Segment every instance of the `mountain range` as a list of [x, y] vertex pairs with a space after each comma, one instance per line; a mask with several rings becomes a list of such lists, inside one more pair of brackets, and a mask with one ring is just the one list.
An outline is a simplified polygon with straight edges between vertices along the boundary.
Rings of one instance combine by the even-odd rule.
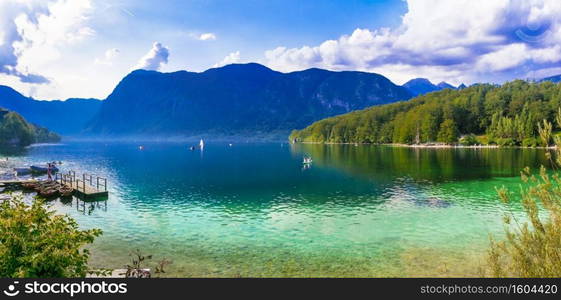
[[85, 134], [107, 136], [130, 135], [181, 135], [185, 136], [209, 133], [216, 135], [235, 135], [242, 134], [257, 135], [277, 133], [285, 135], [294, 128], [303, 128], [315, 121], [328, 117], [375, 105], [410, 99], [413, 95], [406, 89], [393, 83], [380, 74], [350, 71], [336, 72], [319, 69], [311, 69], [289, 73], [281, 73], [255, 63], [248, 64], [234, 64], [197, 73], [184, 71], [169, 73], [141, 70], [134, 71], [125, 77], [103, 103], [99, 111], [87, 125]]
[[45, 101], [37, 100], [24, 96], [10, 87], [0, 85], [0, 107], [16, 112], [23, 116], [29, 122], [44, 127], [64, 135], [74, 135], [80, 133], [88, 122], [100, 108], [102, 101], [95, 99], [82, 99], [74, 98], [63, 101], [58, 100], [54, 101]]
[[[42, 101], [26, 97], [9, 87], [0, 85], [0, 106], [19, 113], [29, 122], [64, 135], [113, 137], [138, 136], [243, 135], [247, 136], [277, 134], [285, 134], [294, 129], [301, 129], [319, 120], [372, 106], [390, 103], [445, 89], [464, 89], [465, 84], [455, 87], [445, 82], [435, 84], [424, 78], [411, 79], [401, 87], [380, 74], [352, 71], [335, 72], [316, 68], [288, 73], [277, 72], [258, 64], [234, 64], [197, 73], [184, 71], [165, 73], [155, 71], [135, 70], [122, 79], [113, 91], [105, 100], [72, 98], [64, 101]], [[541, 79], [557, 82], [561, 79], [559, 75]]]

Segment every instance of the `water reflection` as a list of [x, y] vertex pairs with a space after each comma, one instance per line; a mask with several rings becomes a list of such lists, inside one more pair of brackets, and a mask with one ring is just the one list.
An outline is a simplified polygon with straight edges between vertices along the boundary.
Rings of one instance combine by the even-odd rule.
[[20, 147], [4, 146], [0, 146], [0, 156], [12, 157], [25, 156], [28, 152], [28, 148], [26, 147]]
[[291, 151], [295, 156], [312, 155], [315, 165], [327, 168], [335, 168], [353, 175], [365, 177], [379, 181], [392, 181], [400, 177], [407, 177], [417, 181], [443, 182], [447, 181], [479, 179], [498, 177], [509, 177], [518, 176], [525, 166], [536, 167], [543, 165], [548, 166], [543, 149], [517, 149], [513, 148], [497, 149], [482, 148], [476, 149], [456, 148], [434, 149], [363, 145], [359, 146], [345, 145], [297, 144], [291, 146]]
[[74, 197], [76, 201], [76, 208], [78, 212], [80, 212], [85, 215], [90, 215], [96, 210], [100, 210], [104, 212], [107, 212], [107, 200], [97, 201], [85, 201], [81, 200], [78, 198]]
[[83, 215], [92, 215], [96, 211], [108, 212], [107, 199], [101, 200], [85, 201], [75, 196], [46, 199], [38, 197], [36, 192], [27, 190], [22, 190], [21, 188], [14, 185], [7, 185], [0, 187], [0, 193], [1, 199], [9, 199], [13, 197], [23, 197], [23, 199], [26, 203], [30, 204], [35, 201], [40, 200], [56, 208], [59, 207], [75, 207], [76, 211], [81, 213]]

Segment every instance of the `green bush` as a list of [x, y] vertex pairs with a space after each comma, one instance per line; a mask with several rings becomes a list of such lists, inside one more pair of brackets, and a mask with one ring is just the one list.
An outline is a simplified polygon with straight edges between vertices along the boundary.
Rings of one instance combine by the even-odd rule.
[[74, 277], [84, 277], [89, 271], [87, 265], [89, 253], [83, 246], [92, 243], [97, 236], [101, 235], [102, 231], [97, 229], [85, 230], [79, 230], [76, 221], [65, 215], [57, 215], [52, 211], [47, 210], [41, 201], [36, 201], [30, 205], [25, 204], [21, 199], [15, 197], [0, 203], [0, 277], [47, 277], [51, 278]]
[[461, 137], [459, 141], [460, 144], [465, 146], [469, 146], [473, 145], [478, 144], [477, 138], [476, 136], [472, 134], [468, 134]]
[[514, 139], [510, 138], [498, 138], [494, 141], [496, 141], [497, 145], [502, 146], [516, 146], [516, 141]]
[[536, 138], [530, 137], [532, 138], [527, 138], [523, 139], [522, 144], [523, 147], [536, 147], [541, 145], [541, 142]]
[[[520, 225], [512, 215], [506, 215], [504, 219], [506, 230], [506, 239], [498, 242], [492, 239], [488, 259], [489, 271], [493, 277], [560, 277], [561, 273], [561, 196], [561, 179], [558, 174], [551, 176], [547, 174], [546, 170], [542, 167], [539, 177], [531, 176], [528, 167], [523, 173], [523, 179], [528, 185], [522, 192], [522, 202], [524, 211], [530, 221]], [[500, 199], [506, 203], [510, 202], [510, 193], [502, 187], [499, 191]], [[547, 217], [540, 217], [540, 209], [545, 210]]]
[[490, 140], [488, 136], [486, 135], [482, 135], [480, 136], [476, 136], [476, 144], [483, 145], [488, 145], [490, 144]]

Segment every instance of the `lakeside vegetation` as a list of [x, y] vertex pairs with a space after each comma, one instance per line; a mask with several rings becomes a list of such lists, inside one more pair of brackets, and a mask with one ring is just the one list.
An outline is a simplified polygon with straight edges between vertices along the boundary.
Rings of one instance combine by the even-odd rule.
[[[527, 147], [546, 146], [539, 137], [537, 124], [545, 120], [552, 122], [556, 113], [561, 106], [561, 85], [549, 82], [535, 83], [519, 80], [500, 85], [482, 84], [459, 90], [447, 89], [425, 95], [406, 101], [373, 107], [326, 119], [316, 122], [304, 129], [292, 131], [290, 140], [319, 143], [359, 143], [424, 144], [431, 143], [475, 145], [523, 146]], [[560, 129], [558, 125], [553, 131]]]
[[22, 116], [14, 112], [7, 111], [0, 108], [0, 147], [24, 147], [34, 143], [40, 143], [59, 142], [61, 139], [59, 135], [48, 130], [48, 129], [36, 126], [27, 122]]
[[42, 201], [36, 200], [30, 205], [23, 202], [21, 198], [14, 197], [0, 202], [0, 278], [13, 277], [17, 278], [30, 277], [45, 277], [52, 278], [75, 277], [84, 277], [91, 272], [88, 267], [89, 251], [83, 247], [92, 243], [94, 239], [103, 233], [98, 229], [80, 230], [76, 221], [65, 215], [58, 215], [53, 211], [47, 209]]
[[[561, 173], [557, 169], [552, 175], [542, 166], [538, 175], [533, 175], [529, 168], [525, 168], [521, 173], [522, 184], [520, 193], [522, 206], [528, 220], [528, 222], [521, 223], [512, 213], [504, 215], [505, 233], [505, 238], [497, 242], [492, 237], [487, 263], [492, 277], [530, 277], [534, 278], [557, 277], [561, 276], [561, 213]], [[557, 167], [561, 166], [561, 138], [557, 137], [553, 139], [557, 147], [545, 154], [551, 165]], [[539, 137], [545, 145], [551, 141], [551, 130], [553, 126], [549, 121], [544, 121], [539, 127]], [[499, 198], [508, 205], [513, 197], [512, 192], [503, 187], [498, 190]], [[557, 125], [561, 127], [561, 109], [555, 117]]]

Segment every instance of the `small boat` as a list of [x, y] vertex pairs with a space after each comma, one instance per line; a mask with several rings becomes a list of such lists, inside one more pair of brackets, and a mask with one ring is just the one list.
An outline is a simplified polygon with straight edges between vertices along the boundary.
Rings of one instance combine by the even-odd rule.
[[[37, 173], [41, 174], [48, 173], [48, 167], [45, 167], [37, 166], [34, 165], [30, 167], [32, 173]], [[52, 166], [51, 168], [51, 172], [54, 173], [58, 172], [59, 170], [56, 166]]]
[[36, 182], [26, 182], [22, 183], [23, 190], [24, 189], [29, 190], [34, 190], [38, 185], [38, 183]]
[[60, 188], [59, 186], [58, 192], [59, 192], [61, 197], [71, 197], [73, 193], [73, 189], [69, 187], [65, 186], [61, 186]]
[[139, 150], [144, 150], [144, 146], [139, 146]]
[[59, 184], [53, 181], [49, 181], [51, 182], [43, 182], [37, 183], [33, 189], [38, 192], [49, 189], [58, 189], [59, 185]]
[[204, 142], [202, 138], [199, 143], [199, 144], [201, 151], [204, 147]]
[[43, 189], [38, 192], [39, 195], [44, 198], [53, 198], [58, 196], [59, 195], [59, 191], [57, 189], [53, 189], [51, 188], [49, 189]]
[[19, 176], [23, 175], [27, 175], [31, 173], [32, 172], [31, 168], [14, 168], [14, 170], [17, 174]]
[[312, 158], [310, 157], [304, 157], [303, 162], [303, 164], [311, 164], [312, 162]]
[[192, 151], [196, 150], [195, 149], [195, 146], [191, 146], [189, 149]]

